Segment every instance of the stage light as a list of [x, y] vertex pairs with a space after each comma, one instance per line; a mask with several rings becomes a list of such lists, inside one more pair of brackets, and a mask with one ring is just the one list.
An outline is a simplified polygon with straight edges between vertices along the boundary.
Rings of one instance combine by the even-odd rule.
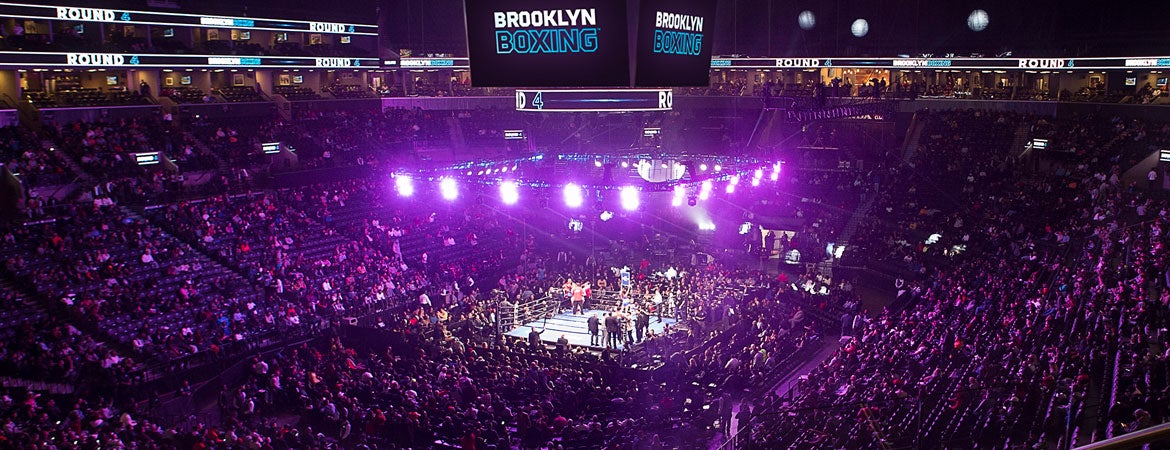
[[781, 163], [777, 162], [778, 163], [773, 164], [773, 173], [779, 173], [781, 169]]
[[692, 207], [693, 207], [697, 205], [697, 198], [693, 196], [688, 199], [688, 205]]
[[751, 180], [751, 184], [754, 188], [755, 187], [759, 186], [760, 182], [760, 178], [754, 178]]
[[640, 204], [639, 195], [637, 188], [629, 186], [621, 188], [620, 195], [621, 206], [628, 211], [636, 211]]
[[979, 32], [985, 30], [989, 23], [989, 15], [985, 10], [977, 9], [972, 11], [967, 20], [967, 24], [972, 31]]
[[395, 178], [395, 184], [398, 194], [403, 197], [409, 197], [413, 195], [414, 191], [413, 181], [411, 177], [407, 175], [397, 175]]
[[754, 171], [753, 178], [762, 178], [763, 172], [763, 170], [761, 169], [757, 169]]
[[441, 196], [446, 200], [450, 201], [455, 200], [458, 196], [458, 190], [456, 182], [453, 178], [442, 178], [439, 184]]
[[508, 171], [508, 167], [504, 167], [500, 169], [500, 171], [506, 173]]
[[615, 214], [611, 211], [604, 211], [600, 213], [599, 217], [602, 222], [607, 221], [613, 218]]
[[705, 163], [701, 163], [699, 167], [701, 171], [705, 171], [709, 168], [708, 167]]
[[598, 168], [602, 167], [602, 162], [599, 160], [595, 160], [594, 163], [595, 167], [599, 167]]
[[698, 224], [699, 231], [715, 231], [715, 224], [708, 220], [704, 220]]
[[733, 175], [730, 179], [729, 181], [730, 185], [736, 185], [738, 184], [740, 180], [739, 175]]
[[725, 187], [725, 192], [729, 194], [733, 194], [735, 192], [736, 184], [732, 184], [730, 183]]
[[685, 187], [682, 185], [675, 185], [673, 191], [673, 195], [671, 204], [675, 207], [681, 206], [683, 199], [685, 195]]
[[770, 180], [773, 181], [777, 181], [778, 179], [778, 172], [773, 172], [770, 176]]
[[720, 172], [722, 168], [721, 165], [717, 164], [715, 165], [714, 166], [714, 171], [719, 172]]
[[623, 168], [627, 168], [629, 167], [629, 163], [626, 161], [622, 161], [621, 165], [622, 165]]
[[816, 20], [814, 12], [807, 10], [801, 12], [798, 16], [798, 24], [800, 28], [807, 31], [811, 30], [816, 26]]
[[500, 184], [500, 195], [501, 199], [505, 204], [512, 205], [517, 203], [519, 199], [518, 184], [514, 181], [505, 181]]
[[866, 19], [856, 19], [851, 26], [851, 31], [854, 36], [858, 38], [864, 37], [868, 34], [869, 28], [868, 23]]
[[712, 183], [710, 180], [706, 180], [702, 183], [699, 195], [699, 200], [706, 200], [710, 197], [710, 193], [712, 188]]
[[583, 204], [584, 196], [582, 188], [576, 184], [570, 183], [564, 186], [563, 193], [565, 205], [571, 208], [575, 208], [579, 207]]

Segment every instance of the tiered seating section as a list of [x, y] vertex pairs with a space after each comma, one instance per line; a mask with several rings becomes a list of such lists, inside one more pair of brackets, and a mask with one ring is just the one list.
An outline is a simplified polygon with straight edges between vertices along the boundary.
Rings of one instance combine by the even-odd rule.
[[[773, 397], [753, 426], [755, 444], [764, 448], [855, 448], [875, 443], [896, 447], [927, 443], [944, 446], [975, 445], [993, 448], [1078, 445], [1147, 426], [1165, 418], [1167, 358], [1153, 356], [1145, 343], [1161, 339], [1154, 330], [1170, 321], [1164, 308], [1149, 308], [1167, 297], [1141, 280], [1170, 258], [1164, 246], [1148, 243], [1164, 239], [1164, 218], [1153, 218], [1167, 205], [1110, 177], [1114, 162], [1093, 150], [1059, 158], [1067, 168], [1023, 179], [1027, 167], [1010, 160], [1009, 140], [994, 129], [1007, 123], [1025, 126], [1035, 118], [969, 111], [940, 113], [922, 138], [928, 143], [914, 155], [920, 182], [884, 184], [874, 221], [890, 221], [866, 236], [912, 249], [897, 251], [892, 259], [921, 269], [902, 287], [905, 309], [891, 309], [866, 321], [843, 348], [809, 375], [791, 398]], [[936, 206], [906, 204], [928, 196], [928, 188], [952, 199], [935, 201]], [[860, 252], [882, 257], [891, 247], [862, 246]], [[919, 239], [935, 231], [942, 235], [936, 245]], [[955, 256], [955, 245], [967, 246]], [[970, 153], [977, 141], [979, 153]]]
[[[967, 111], [933, 113], [908, 164], [878, 166], [878, 176], [813, 168], [787, 173], [767, 207], [795, 211], [808, 222], [797, 238], [815, 248], [836, 239], [847, 211], [876, 191], [870, 221], [852, 240], [846, 261], [857, 266], [893, 265], [901, 280], [896, 304], [880, 312], [863, 312], [848, 288], [816, 297], [799, 288], [816, 277], [808, 272], [794, 280], [698, 263], [684, 281], [654, 281], [653, 269], [638, 269], [639, 284], [680, 294], [692, 331], [656, 338], [630, 357], [663, 365], [662, 379], [615, 365], [616, 353], [592, 354], [500, 341], [493, 334], [494, 297], [546, 290], [560, 273], [591, 280], [609, 271], [592, 258], [562, 257], [537, 226], [521, 237], [509, 216], [483, 206], [449, 207], [399, 199], [385, 177], [169, 201], [138, 214], [123, 206], [65, 204], [0, 227], [6, 284], [0, 284], [0, 330], [4, 376], [75, 384], [92, 368], [130, 385], [143, 366], [190, 360], [193, 355], [236, 356], [265, 341], [304, 336], [371, 312], [392, 345], [374, 347], [359, 339], [321, 339], [252, 360], [242, 383], [225, 386], [219, 405], [224, 421], [192, 418], [191, 428], [152, 426], [150, 415], [123, 395], [112, 404], [81, 392], [59, 396], [66, 409], [33, 399], [22, 389], [6, 390], [13, 402], [0, 404], [9, 423], [0, 436], [19, 449], [43, 442], [174, 444], [310, 447], [550, 447], [705, 448], [728, 404], [722, 395], [747, 390], [756, 417], [739, 419], [757, 448], [825, 449], [894, 446], [1066, 447], [1149, 426], [1170, 416], [1167, 384], [1165, 267], [1170, 264], [1164, 199], [1115, 179], [1116, 165], [1141, 153], [1131, 142], [1164, 142], [1166, 131], [1137, 121], [1078, 119], [1081, 124], [1005, 114]], [[446, 130], [449, 117], [392, 111], [388, 114], [314, 113], [292, 124], [265, 121], [243, 133], [208, 126], [213, 147], [229, 141], [294, 140], [310, 161], [327, 150], [354, 164], [375, 141]], [[183, 134], [147, 119], [65, 125], [55, 144], [87, 172], [136, 179], [148, 177], [120, 165], [133, 149], [183, 145]], [[846, 343], [788, 394], [769, 389], [776, 373], [798, 365], [839, 326]], [[1044, 134], [1075, 152], [1044, 157], [1053, 169], [1036, 173], [1012, 147], [1021, 128]], [[36, 166], [36, 139], [19, 130], [6, 130], [5, 158]], [[299, 422], [275, 428], [261, 424], [291, 415]], [[655, 240], [622, 251], [649, 255]]]

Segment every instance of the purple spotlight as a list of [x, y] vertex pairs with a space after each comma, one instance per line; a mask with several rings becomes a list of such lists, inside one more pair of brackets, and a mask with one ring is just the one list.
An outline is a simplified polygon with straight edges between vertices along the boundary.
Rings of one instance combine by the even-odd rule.
[[583, 205], [584, 195], [581, 187], [573, 183], [564, 185], [563, 194], [565, 205], [571, 208], [577, 208]]
[[446, 200], [451, 201], [455, 200], [458, 196], [458, 190], [456, 182], [453, 178], [442, 178], [439, 184], [441, 196]]
[[754, 187], [759, 186], [760, 182], [760, 179], [758, 178], [753, 178], [751, 181], [751, 185]]
[[707, 164], [703, 163], [701, 163], [699, 167], [701, 171], [706, 171], [708, 168]]
[[517, 203], [519, 199], [518, 184], [514, 181], [505, 181], [500, 184], [500, 197], [503, 202], [508, 205], [513, 205]]
[[671, 203], [673, 207], [677, 207], [682, 205], [683, 200], [685, 196], [685, 187], [682, 185], [676, 185], [673, 190], [673, 195]]
[[620, 192], [620, 197], [621, 205], [625, 210], [634, 211], [639, 207], [640, 203], [638, 190], [632, 186], [624, 186]]
[[713, 185], [711, 180], [703, 180], [699, 194], [699, 200], [705, 200], [709, 199], [710, 195]]
[[770, 180], [773, 181], [777, 181], [778, 179], [778, 172], [773, 172], [770, 176]]
[[763, 173], [762, 169], [756, 169], [753, 175], [753, 178], [757, 178], [757, 179], [762, 177]]
[[413, 180], [409, 175], [397, 175], [395, 178], [395, 184], [398, 194], [403, 197], [409, 197], [413, 195], [414, 191]]
[[726, 187], [725, 191], [727, 192], [725, 193], [731, 194], [735, 192], [736, 184], [729, 183]]
[[736, 185], [739, 183], [740, 179], [739, 175], [733, 175], [730, 179], [729, 181], [730, 185]]

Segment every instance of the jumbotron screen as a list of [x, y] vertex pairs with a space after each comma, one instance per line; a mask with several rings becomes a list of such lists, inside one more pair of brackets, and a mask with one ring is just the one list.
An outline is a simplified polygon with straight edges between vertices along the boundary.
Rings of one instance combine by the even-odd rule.
[[642, 0], [638, 16], [635, 73], [635, 85], [639, 87], [684, 86], [708, 86], [711, 63], [713, 27], [715, 23], [716, 0]]
[[625, 0], [566, 0], [548, 1], [526, 0], [465, 0], [465, 6], [472, 85], [489, 87], [628, 86], [630, 82], [628, 32]]

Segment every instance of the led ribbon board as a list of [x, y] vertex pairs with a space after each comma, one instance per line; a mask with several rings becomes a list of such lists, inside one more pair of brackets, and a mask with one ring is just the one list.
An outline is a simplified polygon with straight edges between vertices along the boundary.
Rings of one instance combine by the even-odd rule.
[[1111, 69], [1138, 69], [1145, 68], [1154, 69], [1170, 67], [1170, 57], [1101, 57], [1079, 58], [983, 58], [967, 57], [829, 58], [715, 58], [710, 61], [710, 68], [777, 69], [861, 68], [893, 69], [898, 70], [1010, 70], [1040, 71], [1049, 70], [1081, 71]]
[[638, 14], [635, 71], [635, 85], [641, 87], [666, 86], [708, 86], [716, 5], [715, 0], [641, 0]]
[[492, 87], [517, 86], [627, 86], [629, 82], [629, 54], [625, 0], [570, 0], [554, 2], [531, 0], [465, 0], [468, 46], [473, 85]]
[[70, 53], [6, 51], [0, 53], [0, 66], [45, 67], [98, 67], [102, 68], [125, 67], [204, 68], [235, 67], [324, 68], [379, 68], [379, 60], [375, 58], [347, 58], [327, 57], [323, 58], [266, 56], [258, 57], [235, 56], [190, 55], [134, 54], [106, 53]]
[[614, 89], [610, 90], [592, 89], [582, 89], [578, 90], [516, 90], [516, 110], [534, 112], [617, 112], [666, 111], [672, 109], [673, 95], [671, 89]]
[[25, 4], [0, 2], [0, 17], [30, 18], [88, 22], [103, 22], [131, 24], [213, 28], [243, 28], [276, 31], [294, 31], [331, 34], [377, 35], [377, 26], [369, 24], [355, 24], [226, 16], [115, 9]]

